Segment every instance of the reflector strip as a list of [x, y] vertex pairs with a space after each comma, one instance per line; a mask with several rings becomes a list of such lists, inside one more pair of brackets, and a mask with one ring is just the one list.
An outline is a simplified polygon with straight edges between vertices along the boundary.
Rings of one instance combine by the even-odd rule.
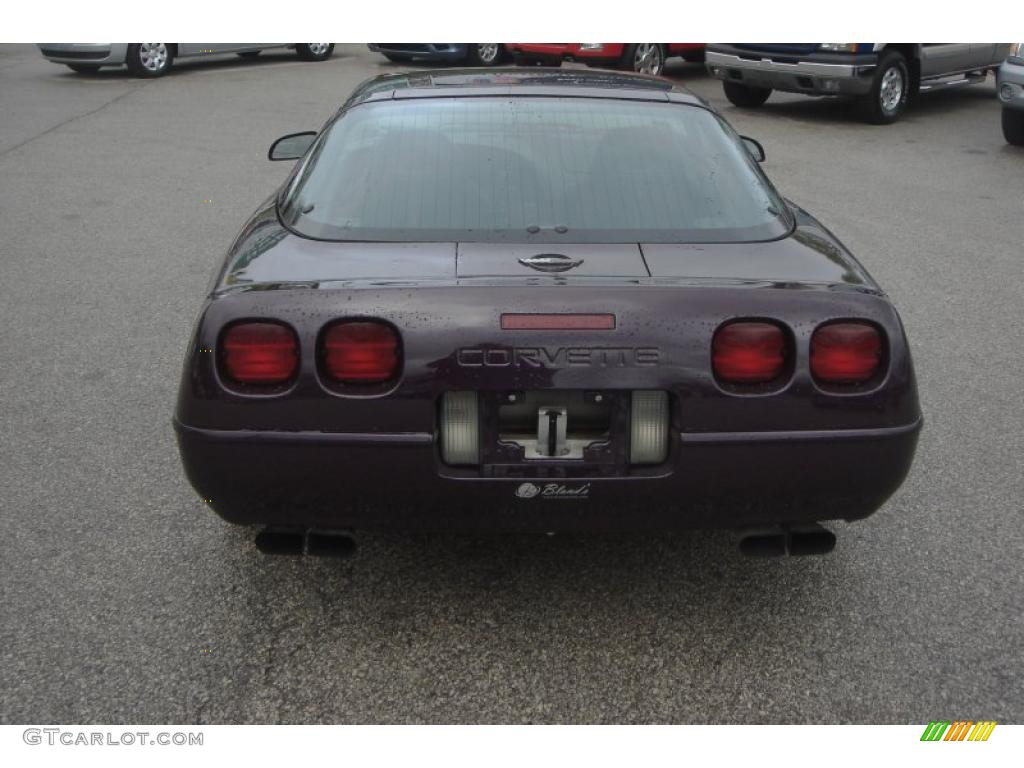
[[501, 315], [501, 329], [506, 330], [614, 330], [616, 326], [615, 314], [513, 314], [506, 313]]

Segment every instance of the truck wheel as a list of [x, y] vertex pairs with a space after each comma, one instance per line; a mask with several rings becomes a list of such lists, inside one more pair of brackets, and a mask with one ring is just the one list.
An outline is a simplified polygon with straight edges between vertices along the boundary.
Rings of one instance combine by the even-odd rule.
[[302, 44], [297, 44], [295, 49], [298, 56], [301, 60], [308, 61], [324, 61], [330, 58], [334, 48], [334, 44], [322, 43], [304, 43]]
[[882, 54], [874, 75], [869, 93], [862, 100], [862, 107], [866, 121], [873, 124], [891, 124], [901, 116], [908, 102], [911, 84], [907, 63], [903, 55], [896, 51], [887, 51]]
[[467, 49], [467, 62], [472, 66], [493, 66], [502, 62], [504, 50], [501, 43], [480, 44], [476, 43], [470, 43]]
[[1017, 146], [1024, 146], [1024, 111], [1020, 110], [1012, 110], [1004, 107], [1002, 110], [1002, 128], [1005, 139], [1008, 143]]
[[165, 75], [169, 70], [173, 61], [173, 53], [169, 44], [159, 43], [145, 43], [143, 44], [130, 44], [127, 49], [126, 62], [129, 71], [138, 77], [153, 78]]
[[755, 108], [764, 104], [772, 93], [772, 88], [748, 86], [729, 81], [723, 81], [724, 92], [728, 100], [735, 106], [746, 108]]

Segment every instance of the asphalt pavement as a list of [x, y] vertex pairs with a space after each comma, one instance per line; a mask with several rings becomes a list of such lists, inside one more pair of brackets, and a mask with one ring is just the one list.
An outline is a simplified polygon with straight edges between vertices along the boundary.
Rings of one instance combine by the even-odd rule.
[[268, 558], [255, 552], [249, 530], [229, 526], [207, 510], [182, 475], [170, 422], [186, 341], [212, 272], [243, 220], [289, 171], [264, 157], [278, 135], [319, 127], [359, 81], [396, 67], [360, 46], [341, 46], [327, 63], [303, 63], [284, 50], [247, 62], [230, 55], [181, 66], [159, 81], [136, 80], [117, 70], [84, 77], [45, 61], [32, 46], [0, 46], [0, 643], [0, 723], [28, 722], [838, 722], [925, 723], [938, 718], [1024, 722], [1024, 298], [1024, 150], [1003, 143], [993, 82], [924, 96], [896, 126], [870, 127], [845, 103], [776, 94], [760, 111], [734, 109], [699, 65], [673, 64], [667, 73], [714, 103], [738, 129], [766, 145], [766, 170], [784, 194], [812, 211], [846, 243], [894, 298], [911, 339], [926, 422], [913, 471], [902, 489], [878, 514], [861, 523], [835, 525], [839, 547], [828, 557], [757, 560], [740, 558], [731, 532], [622, 536], [366, 535], [352, 560]]

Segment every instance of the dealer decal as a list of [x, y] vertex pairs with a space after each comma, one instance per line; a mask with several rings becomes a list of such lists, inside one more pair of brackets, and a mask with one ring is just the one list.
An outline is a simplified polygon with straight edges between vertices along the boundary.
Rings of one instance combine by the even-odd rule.
[[541, 498], [545, 499], [574, 500], [586, 499], [589, 497], [590, 483], [565, 484], [561, 483], [549, 483], [537, 484], [529, 482], [523, 482], [516, 489], [515, 494], [518, 498], [525, 499]]

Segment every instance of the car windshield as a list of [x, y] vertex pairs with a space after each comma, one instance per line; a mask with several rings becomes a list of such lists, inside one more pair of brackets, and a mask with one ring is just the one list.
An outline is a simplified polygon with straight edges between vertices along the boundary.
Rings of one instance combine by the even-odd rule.
[[285, 194], [280, 210], [283, 222], [299, 234], [316, 239], [364, 241], [572, 242], [740, 242], [776, 239], [791, 229], [787, 209], [733, 131], [714, 113], [697, 106], [615, 99], [530, 97], [437, 97], [366, 103], [350, 110], [330, 126]]

